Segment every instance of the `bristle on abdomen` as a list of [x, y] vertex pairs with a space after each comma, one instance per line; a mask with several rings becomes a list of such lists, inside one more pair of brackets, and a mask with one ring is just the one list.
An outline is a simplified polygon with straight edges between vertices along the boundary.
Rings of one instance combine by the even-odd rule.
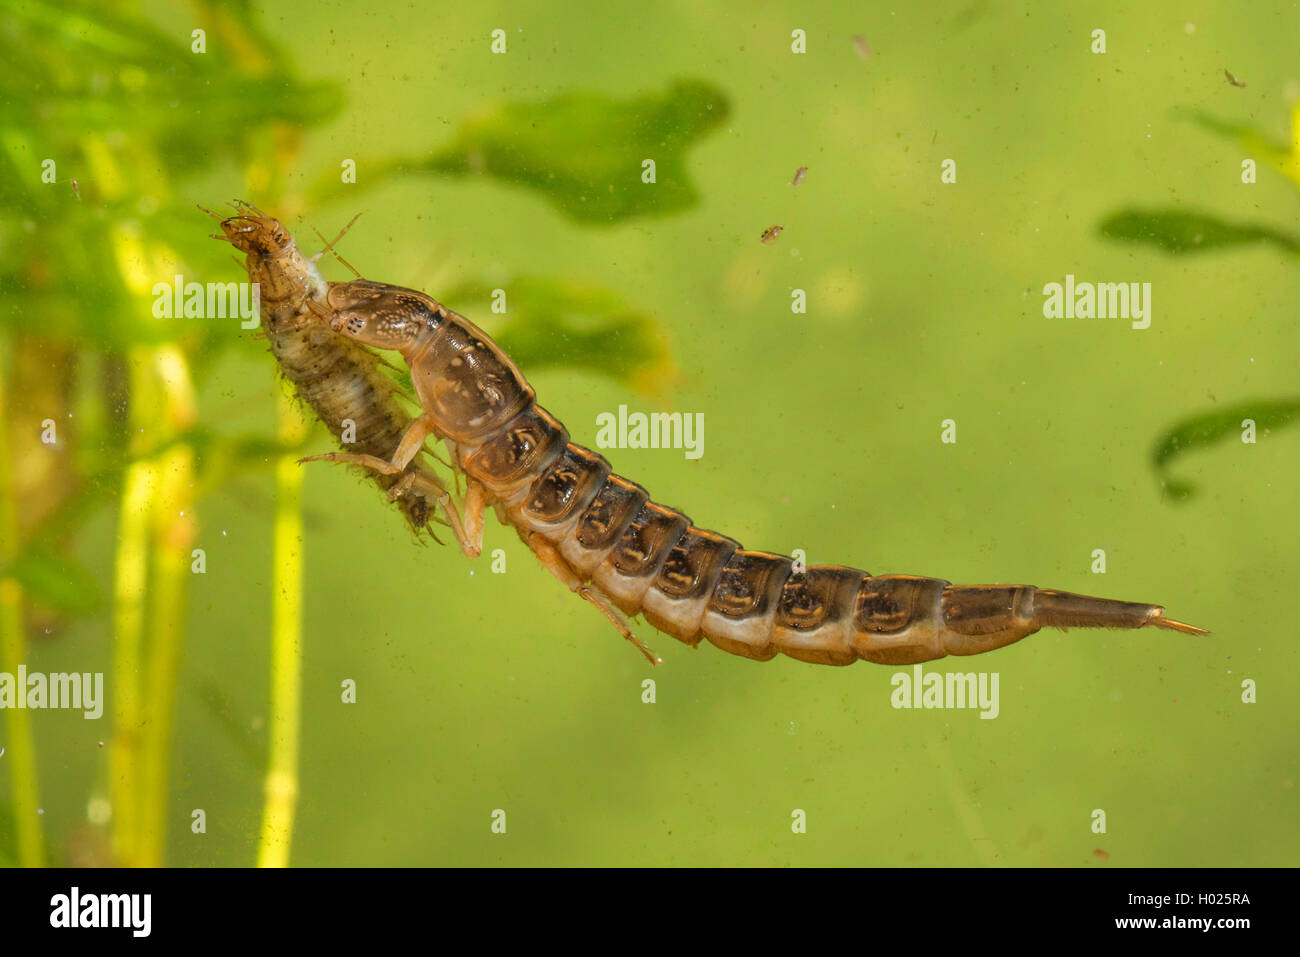
[[1198, 636], [1211, 634], [1209, 630], [1176, 620], [1165, 618], [1163, 614], [1163, 608], [1158, 608], [1156, 613], [1146, 623], [1162, 628], [1179, 632], [1184, 634]]

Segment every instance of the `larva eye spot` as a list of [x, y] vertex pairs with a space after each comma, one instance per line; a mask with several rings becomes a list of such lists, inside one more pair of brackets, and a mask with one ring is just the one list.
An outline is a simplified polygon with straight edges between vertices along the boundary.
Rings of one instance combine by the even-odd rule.
[[346, 326], [347, 332], [352, 335], [359, 335], [365, 327], [365, 322], [358, 317], [354, 316], [347, 319]]

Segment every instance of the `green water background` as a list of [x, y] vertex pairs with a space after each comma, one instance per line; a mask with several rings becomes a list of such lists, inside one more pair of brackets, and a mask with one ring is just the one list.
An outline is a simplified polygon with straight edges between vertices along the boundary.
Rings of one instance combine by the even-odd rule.
[[[306, 213], [327, 234], [364, 209], [340, 250], [366, 276], [431, 292], [480, 276], [548, 275], [607, 286], [661, 321], [681, 376], [658, 398], [603, 376], [558, 368], [529, 374], [541, 400], [582, 444], [594, 445], [596, 415], [619, 407], [704, 413], [706, 454], [696, 462], [673, 450], [604, 450], [616, 468], [666, 503], [756, 549], [805, 550], [809, 560], [968, 582], [1018, 582], [1167, 605], [1171, 615], [1214, 630], [1206, 639], [1156, 632], [1044, 632], [990, 656], [932, 663], [927, 670], [998, 671], [1001, 714], [892, 709], [889, 667], [821, 668], [780, 657], [763, 665], [638, 629], [666, 661], [654, 670], [537, 564], [509, 530], [489, 521], [485, 550], [504, 549], [505, 575], [445, 547], [420, 547], [368, 484], [346, 470], [314, 465], [307, 478], [304, 731], [296, 865], [1293, 865], [1297, 862], [1296, 633], [1289, 595], [1300, 556], [1295, 529], [1300, 433], [1283, 430], [1194, 452], [1174, 467], [1201, 492], [1183, 505], [1164, 500], [1148, 454], [1164, 428], [1217, 405], [1297, 392], [1296, 258], [1263, 244], [1187, 258], [1102, 238], [1097, 223], [1122, 206], [1192, 207], [1287, 226], [1297, 210], [1297, 184], [1262, 168], [1256, 186], [1240, 183], [1241, 150], [1177, 115], [1190, 106], [1252, 122], [1285, 140], [1297, 72], [1294, 9], [1200, 3], [1060, 9], [819, 4], [442, 5], [319, 3], [261, 14], [308, 74], [341, 82], [347, 104], [336, 120], [309, 134], [295, 186], [329, 175], [344, 157], [426, 151], [485, 105], [587, 90], [625, 98], [695, 78], [724, 92], [730, 116], [685, 157], [700, 203], [678, 214], [593, 227], [562, 215], [540, 194], [486, 178], [410, 178]], [[209, 569], [190, 589], [170, 802], [169, 862], [179, 865], [245, 865], [253, 861], [264, 767], [255, 758], [267, 700], [271, 478], [263, 472], [201, 501], [198, 516]], [[58, 859], [102, 774], [106, 721], [36, 713], [45, 824]], [[227, 351], [199, 394], [201, 420], [216, 429], [273, 428], [272, 360], [256, 346]], [[1152, 327], [1135, 332], [1124, 321], [1044, 319], [1041, 287], [1070, 273], [1082, 280], [1152, 282]], [[109, 670], [110, 624], [84, 619], [28, 656], [32, 670]], [[106, 507], [87, 524], [78, 551], [110, 586], [114, 513]], [[235, 169], [192, 188], [192, 202], [220, 204], [243, 188]], [[188, 20], [160, 10], [159, 26], [188, 35]], [[202, 700], [217, 688], [235, 733]], [[489, 33], [506, 28], [510, 52], [491, 55]], [[808, 291], [808, 315], [790, 313], [793, 288]], [[808, 31], [808, 54], [790, 54], [793, 28]], [[207, 810], [208, 833], [190, 833], [191, 809]], [[1092, 29], [1107, 30], [1107, 54], [1089, 52]], [[940, 184], [940, 163], [956, 159], [957, 184]], [[940, 443], [942, 420], [957, 421], [957, 444]], [[1258, 682], [1258, 704], [1241, 703], [1244, 678]], [[357, 704], [339, 703], [344, 679], [357, 682]], [[1107, 574], [1089, 572], [1096, 548], [1106, 549]], [[786, 227], [776, 244], [757, 242], [771, 223]], [[507, 834], [491, 833], [493, 810], [507, 812]], [[807, 812], [807, 834], [791, 833], [793, 810]], [[853, 35], [867, 37], [873, 58], [855, 56]], [[1106, 834], [1092, 832], [1093, 809], [1106, 811]]]

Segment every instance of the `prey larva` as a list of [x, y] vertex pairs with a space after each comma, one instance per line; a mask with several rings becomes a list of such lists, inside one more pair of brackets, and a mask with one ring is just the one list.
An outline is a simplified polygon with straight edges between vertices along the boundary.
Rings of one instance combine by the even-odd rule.
[[[221, 221], [222, 238], [244, 253], [249, 280], [260, 286], [261, 325], [279, 367], [304, 401], [348, 451], [387, 459], [393, 455], [412, 418], [399, 402], [399, 388], [376, 354], [344, 336], [336, 335], [307, 305], [323, 301], [327, 287], [312, 257], [305, 256], [286, 228], [277, 220], [246, 203], [236, 203], [237, 215], [225, 218], [206, 210]], [[433, 507], [446, 495], [435, 476], [427, 472], [416, 455], [405, 471], [424, 474], [425, 480], [416, 488], [398, 484], [403, 476], [372, 473], [372, 478], [399, 506], [413, 530], [422, 531], [433, 516]]]

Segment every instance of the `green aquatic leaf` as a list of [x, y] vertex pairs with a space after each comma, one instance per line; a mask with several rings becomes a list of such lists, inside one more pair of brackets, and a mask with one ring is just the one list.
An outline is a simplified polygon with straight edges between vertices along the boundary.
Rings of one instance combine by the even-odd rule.
[[1249, 125], [1222, 119], [1201, 110], [1188, 110], [1184, 115], [1190, 121], [1217, 136], [1234, 141], [1249, 153], [1263, 158], [1268, 162], [1276, 166], [1282, 164], [1289, 155], [1290, 150], [1286, 143], [1277, 141], [1265, 133]]
[[[7, 67], [0, 74], [0, 101], [5, 107], [0, 131], [0, 206], [19, 206], [27, 213], [40, 211], [42, 221], [73, 208], [69, 180], [79, 178], [87, 198], [173, 201], [158, 174], [176, 176], [203, 171], [223, 159], [244, 161], [251, 145], [264, 141], [264, 124], [278, 122], [298, 127], [319, 124], [342, 110], [342, 88], [338, 83], [306, 81], [289, 72], [271, 41], [246, 14], [210, 6], [201, 7], [212, 45], [235, 51], [225, 56], [192, 54], [188, 36], [162, 32], [144, 15], [121, 12], [103, 3], [26, 1], [15, 5], [0, 34], [0, 55]], [[58, 186], [41, 181], [41, 158], [58, 157]], [[229, 28], [233, 16], [241, 17], [238, 27]]]
[[[500, 104], [464, 121], [451, 143], [428, 156], [393, 160], [376, 159], [360, 164], [370, 171], [364, 181], [370, 187], [396, 175], [416, 173], [483, 176], [535, 189], [564, 214], [580, 222], [610, 224], [635, 216], [672, 214], [694, 207], [700, 198], [687, 169], [687, 151], [729, 115], [728, 101], [718, 89], [699, 81], [684, 80], [674, 83], [667, 91], [620, 99], [596, 92], [570, 92], [542, 102]], [[655, 183], [651, 186], [642, 181], [643, 161], [655, 162]], [[335, 176], [318, 187], [326, 195], [340, 192]]]
[[[510, 319], [491, 333], [527, 375], [544, 368], [581, 369], [608, 376], [642, 392], [660, 392], [676, 375], [664, 326], [651, 315], [631, 307], [616, 294], [604, 288], [559, 279], [521, 276], [506, 283]], [[485, 283], [468, 283], [445, 292], [445, 302], [468, 310], [472, 304], [483, 303], [483, 308], [474, 312], [484, 327], [493, 327], [489, 307], [493, 287]]]
[[215, 272], [225, 280], [229, 249], [206, 239], [207, 225], [179, 184], [225, 161], [250, 166], [249, 180], [268, 180], [271, 162], [258, 159], [297, 135], [287, 132], [328, 119], [343, 107], [340, 84], [300, 80], [241, 4], [199, 4], [195, 13], [221, 55], [194, 55], [188, 34], [164, 33], [145, 15], [103, 3], [25, 0], [9, 9], [0, 36], [0, 105], [0, 242], [0, 281], [7, 295], [0, 325], [26, 331], [37, 327], [49, 338], [120, 353], [135, 344], [180, 341], [195, 355], [238, 339], [226, 328], [195, 319], [161, 319], [152, 315], [151, 285], [180, 273]]
[[1195, 494], [1196, 489], [1193, 484], [1175, 479], [1168, 474], [1168, 466], [1175, 458], [1195, 449], [1212, 445], [1223, 440], [1241, 435], [1244, 419], [1254, 420], [1258, 436], [1300, 423], [1300, 398], [1278, 400], [1262, 400], [1240, 403], [1230, 407], [1194, 416], [1177, 423], [1159, 437], [1152, 453], [1152, 464], [1170, 498], [1176, 501], [1186, 500]]
[[95, 575], [76, 559], [44, 542], [31, 542], [13, 563], [10, 573], [34, 599], [58, 612], [75, 616], [93, 614], [104, 605], [104, 597]]
[[1300, 252], [1300, 240], [1266, 225], [1230, 223], [1207, 213], [1198, 213], [1172, 209], [1156, 210], [1125, 209], [1111, 214], [1099, 224], [1100, 234], [1109, 239], [1152, 244], [1171, 254], [1177, 255], [1219, 250], [1263, 241], [1274, 243], [1293, 253]]

